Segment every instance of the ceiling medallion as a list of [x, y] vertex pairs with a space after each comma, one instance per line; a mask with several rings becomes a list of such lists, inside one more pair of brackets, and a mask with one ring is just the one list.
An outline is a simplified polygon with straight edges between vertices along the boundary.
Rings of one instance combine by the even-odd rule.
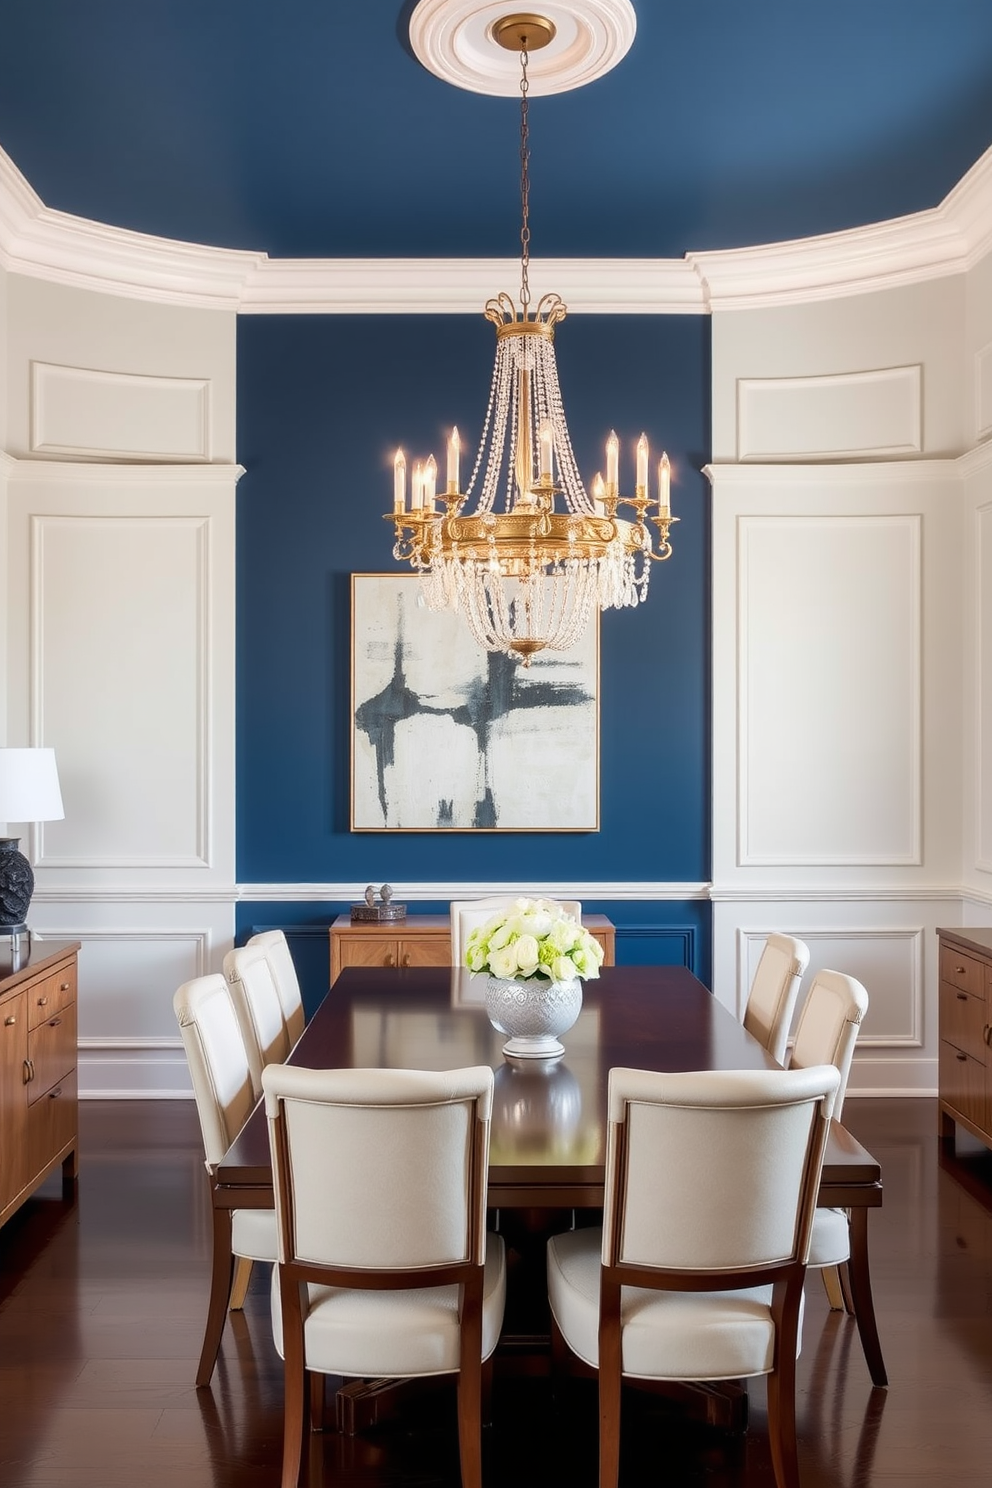
[[[415, 54], [424, 67], [444, 81], [467, 90], [498, 96], [514, 96], [519, 90], [519, 69], [513, 58], [492, 45], [494, 38], [505, 48], [497, 32], [507, 19], [507, 0], [420, 0], [409, 21], [409, 38]], [[530, 70], [530, 96], [541, 96], [581, 87], [605, 75], [623, 59], [633, 42], [637, 18], [629, 0], [546, 0], [537, 19], [551, 30], [546, 45], [530, 39], [529, 51], [541, 49]], [[520, 52], [516, 44], [507, 50]]]
[[[619, 441], [613, 432], [606, 441], [605, 468], [587, 492], [577, 466], [562, 405], [553, 342], [555, 326], [565, 318], [567, 308], [557, 294], [545, 294], [531, 307], [529, 280], [530, 249], [528, 104], [531, 49], [551, 48], [558, 32], [548, 17], [506, 12], [491, 25], [490, 45], [517, 51], [519, 72], [521, 189], [521, 281], [519, 305], [504, 291], [488, 302], [484, 313], [496, 330], [496, 360], [482, 435], [467, 487], [461, 491], [461, 442], [456, 428], [449, 434], [443, 511], [438, 511], [438, 465], [433, 455], [414, 464], [408, 504], [406, 456], [399, 450], [394, 459], [394, 505], [386, 516], [395, 526], [394, 557], [420, 574], [422, 598], [429, 608], [463, 613], [475, 640], [486, 650], [505, 653], [527, 665], [540, 650], [568, 650], [578, 641], [592, 611], [637, 605], [645, 599], [652, 562], [671, 557], [670, 466], [665, 453], [659, 462], [655, 495], [650, 495], [648, 438], [642, 434], [637, 444], [634, 496], [622, 497], [619, 484]], [[633, 509], [633, 517], [618, 516], [620, 506]]]

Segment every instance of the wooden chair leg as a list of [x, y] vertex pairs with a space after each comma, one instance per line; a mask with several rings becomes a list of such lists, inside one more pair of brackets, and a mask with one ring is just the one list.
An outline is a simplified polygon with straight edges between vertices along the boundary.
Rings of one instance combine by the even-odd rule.
[[234, 1271], [230, 1294], [229, 1311], [239, 1311], [243, 1309], [252, 1273], [253, 1261], [247, 1257], [237, 1256], [234, 1263]]
[[776, 1321], [775, 1367], [767, 1377], [767, 1397], [769, 1441], [776, 1484], [776, 1488], [800, 1488], [796, 1426], [795, 1392], [799, 1315], [803, 1284], [802, 1279], [794, 1277], [784, 1284], [776, 1282], [773, 1300], [773, 1311]]
[[284, 1368], [284, 1438], [281, 1488], [297, 1488], [302, 1466], [308, 1400], [301, 1310], [298, 1284], [286, 1281], [280, 1274], [283, 1334]]
[[821, 1269], [821, 1274], [830, 1309], [834, 1311], [845, 1311], [845, 1303], [838, 1268], [834, 1266], [828, 1266]]
[[855, 1315], [863, 1349], [873, 1385], [886, 1388], [888, 1382], [877, 1327], [871, 1286], [868, 1250], [868, 1210], [865, 1206], [851, 1209], [851, 1252], [848, 1268]]
[[620, 1286], [601, 1279], [599, 1342], [599, 1415], [600, 1419], [599, 1488], [617, 1488], [619, 1468], [620, 1428], [622, 1379], [622, 1334], [620, 1314]]
[[844, 1309], [849, 1316], [854, 1317], [856, 1310], [850, 1283], [850, 1265], [849, 1261], [838, 1267], [837, 1271]]
[[481, 1365], [475, 1369], [471, 1363], [467, 1367], [463, 1365], [458, 1374], [458, 1418], [461, 1479], [462, 1488], [481, 1488], [482, 1478], [481, 1453]]
[[234, 1259], [231, 1249], [232, 1225], [230, 1209], [212, 1204], [213, 1245], [210, 1293], [204, 1335], [195, 1381], [197, 1389], [209, 1385], [219, 1350], [231, 1293], [234, 1264]]

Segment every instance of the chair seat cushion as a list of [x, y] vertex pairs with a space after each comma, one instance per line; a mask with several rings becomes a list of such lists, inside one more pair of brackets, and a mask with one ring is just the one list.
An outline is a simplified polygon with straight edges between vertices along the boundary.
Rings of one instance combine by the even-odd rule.
[[[768, 1373], [773, 1367], [775, 1332], [771, 1311], [771, 1286], [737, 1291], [682, 1293], [624, 1286], [621, 1295], [623, 1374], [643, 1378], [704, 1380], [736, 1378]], [[552, 1237], [548, 1247], [548, 1284], [552, 1313], [570, 1349], [583, 1361], [597, 1368], [602, 1231], [591, 1227]]]
[[232, 1214], [232, 1250], [235, 1255], [254, 1260], [275, 1262], [278, 1248], [275, 1209], [250, 1208], [234, 1210]]
[[[383, 1291], [309, 1285], [310, 1308], [304, 1322], [305, 1354], [307, 1369], [349, 1376], [415, 1376], [453, 1372], [459, 1368], [460, 1342], [458, 1316], [459, 1289], [456, 1285]], [[488, 1358], [498, 1342], [504, 1309], [506, 1280], [504, 1241], [497, 1234], [487, 1234], [483, 1300], [482, 1359]], [[283, 1355], [279, 1268], [274, 1266], [272, 1286], [272, 1324], [277, 1350]]]
[[847, 1212], [842, 1208], [824, 1208], [815, 1209], [809, 1251], [808, 1266], [819, 1268], [844, 1264], [850, 1257], [850, 1230]]

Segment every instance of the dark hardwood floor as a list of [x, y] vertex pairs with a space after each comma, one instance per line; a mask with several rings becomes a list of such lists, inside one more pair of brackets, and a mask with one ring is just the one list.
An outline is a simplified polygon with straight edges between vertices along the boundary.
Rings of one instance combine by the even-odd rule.
[[[281, 1372], [269, 1330], [267, 1277], [256, 1275], [244, 1315], [231, 1318], [212, 1388], [197, 1393], [192, 1384], [207, 1297], [208, 1216], [198, 1128], [191, 1103], [83, 1103], [81, 1175], [76, 1203], [64, 1203], [54, 1179], [0, 1233], [0, 1483], [6, 1488], [265, 1488], [278, 1483], [281, 1446]], [[873, 1278], [880, 1331], [891, 1383], [888, 1391], [872, 1390], [853, 1322], [828, 1312], [819, 1278], [810, 1277], [798, 1406], [803, 1488], [976, 1488], [987, 1488], [992, 1457], [992, 1153], [960, 1139], [955, 1160], [939, 1160], [934, 1101], [850, 1099], [844, 1109], [846, 1122], [882, 1162], [886, 1205], [871, 1218]], [[764, 1390], [754, 1383], [748, 1435], [737, 1438], [689, 1421], [672, 1403], [633, 1393], [625, 1399], [622, 1488], [665, 1484], [731, 1488], [773, 1488], [764, 1427]], [[594, 1485], [596, 1474], [595, 1387], [577, 1380], [556, 1413], [542, 1379], [497, 1379], [486, 1445], [486, 1488], [535, 1484]], [[354, 1439], [331, 1432], [312, 1438], [310, 1484], [359, 1488], [455, 1488], [458, 1482], [453, 1387], [411, 1400], [402, 1417]]]

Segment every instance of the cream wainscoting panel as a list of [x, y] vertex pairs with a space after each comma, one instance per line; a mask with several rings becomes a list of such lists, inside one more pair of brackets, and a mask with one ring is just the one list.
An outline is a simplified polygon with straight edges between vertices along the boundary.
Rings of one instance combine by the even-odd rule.
[[[834, 930], [801, 925], [786, 932], [806, 942], [811, 954], [793, 1021], [798, 1021], [802, 1005], [816, 972], [825, 968], [839, 970], [860, 980], [869, 992], [869, 1009], [858, 1036], [858, 1048], [921, 1048], [924, 1040], [923, 930], [920, 926], [905, 928], [874, 927]], [[739, 928], [738, 996], [741, 1012], [767, 935], [778, 926], [769, 926], [759, 930]]]
[[919, 364], [829, 375], [764, 378], [745, 377], [738, 380], [738, 458], [742, 460], [779, 460], [886, 457], [896, 454], [917, 454], [922, 449], [922, 368]]
[[86, 883], [86, 874], [128, 872], [161, 880], [233, 883], [234, 736], [233, 517], [237, 467], [128, 467], [17, 462], [11, 480], [11, 734], [14, 739], [56, 747], [66, 809], [65, 820], [34, 829], [32, 847], [39, 872]]
[[210, 382], [204, 379], [161, 377], [35, 362], [31, 363], [30, 447], [33, 454], [70, 455], [101, 459], [208, 461], [211, 457]]
[[920, 522], [919, 516], [826, 515], [739, 518], [739, 865], [919, 864], [920, 860], [920, 700], [921, 642]]
[[31, 907], [36, 936], [43, 940], [74, 940], [79, 942], [79, 1093], [83, 1098], [188, 1097], [191, 1089], [182, 1045], [171, 1004], [175, 989], [189, 978], [220, 969], [223, 953], [231, 944], [231, 905], [207, 901], [194, 905], [169, 900], [167, 896], [140, 904], [109, 894], [105, 900], [70, 904], [60, 895], [41, 891]]
[[960, 923], [962, 911], [958, 888], [910, 894], [894, 885], [887, 894], [821, 889], [798, 896], [786, 881], [754, 898], [714, 888], [713, 922], [714, 938], [713, 974], [716, 997], [740, 1016], [764, 937], [773, 931], [794, 935], [807, 942], [812, 956], [800, 992], [800, 1008], [816, 970], [827, 967], [858, 977], [868, 990], [870, 1006], [858, 1043], [850, 1083], [851, 1092], [869, 1095], [931, 1095], [936, 1093], [938, 1041], [937, 1010], [937, 927]]
[[31, 682], [33, 733], [50, 741], [71, 739], [70, 809], [64, 822], [46, 827], [39, 843], [39, 865], [54, 868], [209, 867], [211, 802], [208, 745], [210, 519], [205, 516], [133, 515], [31, 516], [32, 625]]

